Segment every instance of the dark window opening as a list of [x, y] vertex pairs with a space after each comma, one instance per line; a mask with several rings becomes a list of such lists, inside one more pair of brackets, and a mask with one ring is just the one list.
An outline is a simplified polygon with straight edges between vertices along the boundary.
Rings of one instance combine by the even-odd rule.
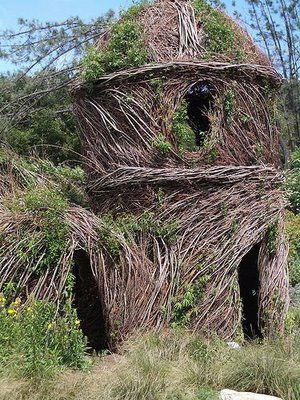
[[259, 278], [258, 263], [258, 259], [260, 247], [260, 244], [255, 244], [252, 248], [243, 258], [239, 266], [238, 274], [240, 293], [242, 304], [242, 326], [245, 337], [250, 339], [257, 338], [261, 338], [262, 334], [259, 328], [258, 313]]
[[211, 128], [208, 113], [213, 108], [214, 102], [214, 98], [215, 90], [211, 83], [205, 81], [195, 85], [191, 88], [189, 90], [185, 96], [185, 99], [187, 103], [187, 109], [188, 123], [194, 132], [195, 134], [195, 146], [202, 147], [207, 136]]
[[74, 267], [73, 272], [75, 277], [74, 294], [74, 305], [77, 311], [78, 317], [81, 322], [80, 326], [84, 334], [88, 340], [88, 347], [91, 351], [94, 350], [99, 351], [107, 348], [107, 344], [105, 326], [103, 312], [99, 295], [99, 290], [92, 272], [89, 258], [87, 253], [83, 250], [77, 250], [74, 254]]

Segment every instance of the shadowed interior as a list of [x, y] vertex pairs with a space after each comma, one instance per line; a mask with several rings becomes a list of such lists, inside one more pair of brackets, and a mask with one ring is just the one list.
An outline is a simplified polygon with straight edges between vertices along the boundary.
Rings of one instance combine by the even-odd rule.
[[91, 351], [94, 350], [99, 351], [107, 348], [106, 332], [105, 325], [99, 292], [96, 282], [92, 273], [89, 257], [84, 250], [77, 250], [74, 254], [74, 268], [73, 272], [75, 277], [74, 294], [74, 304], [79, 318], [81, 322], [80, 326], [84, 334], [88, 340], [88, 346]]
[[210, 123], [208, 113], [213, 107], [214, 100], [213, 97], [215, 91], [212, 85], [208, 82], [205, 81], [200, 83], [193, 86], [186, 94], [185, 99], [187, 101], [187, 105], [188, 123], [195, 133], [195, 144], [200, 147], [203, 146], [206, 137], [210, 130]]
[[260, 243], [253, 246], [249, 252], [244, 256], [239, 266], [238, 274], [241, 300], [242, 302], [242, 314], [243, 319], [242, 324], [243, 330], [245, 337], [252, 339], [257, 337], [261, 338], [262, 334], [259, 328], [258, 319], [258, 307], [259, 285], [258, 259], [260, 247]]

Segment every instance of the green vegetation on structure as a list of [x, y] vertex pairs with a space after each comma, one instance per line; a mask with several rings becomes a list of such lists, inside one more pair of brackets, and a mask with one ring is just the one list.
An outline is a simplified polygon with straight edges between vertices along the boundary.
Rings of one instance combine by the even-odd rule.
[[155, 95], [156, 99], [160, 99], [161, 96], [163, 92], [163, 86], [164, 82], [163, 79], [159, 78], [153, 78], [148, 81], [150, 82], [148, 82]]
[[113, 217], [113, 215], [109, 214], [102, 216], [100, 225], [98, 228], [99, 237], [102, 244], [109, 252], [113, 258], [119, 258], [121, 251], [121, 244], [119, 239], [116, 234], [121, 236], [129, 243], [133, 241], [138, 234], [151, 234], [163, 240], [168, 243], [173, 243], [175, 239], [178, 228], [178, 223], [175, 221], [171, 223], [165, 223], [157, 218], [153, 213], [147, 212], [138, 217], [131, 214], [123, 215], [117, 218]]
[[[237, 43], [238, 37], [228, 19], [221, 11], [214, 8], [205, 0], [193, 0], [193, 4], [196, 12], [196, 17], [200, 22], [206, 36], [207, 36], [208, 56], [211, 56], [217, 54], [222, 54], [230, 57], [237, 61], [241, 61], [243, 59], [244, 55]], [[239, 40], [243, 40], [241, 37]]]
[[171, 151], [172, 147], [171, 143], [168, 141], [164, 134], [160, 133], [161, 134], [157, 135], [153, 141], [153, 145], [162, 155], [166, 155]]
[[[21, 195], [7, 201], [6, 206], [17, 216], [22, 214], [28, 216], [31, 225], [33, 219], [39, 228], [32, 231], [28, 230], [26, 221], [18, 231], [10, 236], [0, 238], [0, 245], [3, 251], [5, 251], [5, 243], [9, 244], [11, 240], [20, 242], [19, 250], [17, 255], [24, 265], [32, 263], [35, 273], [42, 273], [47, 269], [56, 266], [62, 254], [66, 248], [69, 228], [65, 221], [64, 214], [67, 208], [68, 203], [62, 195], [54, 189], [37, 187], [27, 191]], [[40, 257], [43, 249], [45, 257]]]
[[208, 274], [199, 278], [192, 284], [186, 285], [185, 291], [183, 295], [180, 299], [175, 300], [172, 322], [172, 327], [181, 326], [186, 326], [197, 313], [197, 307], [201, 300], [202, 300], [206, 284], [207, 284], [209, 278]]
[[66, 367], [77, 368], [86, 368], [88, 364], [85, 355], [86, 341], [79, 327], [80, 323], [76, 316], [76, 312], [69, 307], [65, 307], [64, 313], [59, 318], [56, 314], [56, 306], [52, 303], [41, 301], [36, 301], [23, 305], [18, 297], [14, 302], [9, 302], [6, 293], [0, 293], [0, 375], [7, 375], [20, 377], [39, 378], [46, 378], [52, 376]]
[[235, 105], [235, 94], [234, 90], [230, 89], [229, 89], [225, 91], [224, 96], [224, 111], [226, 120], [229, 124], [233, 122], [234, 115], [235, 111], [234, 109]]
[[82, 205], [87, 205], [88, 201], [88, 198], [85, 191], [86, 175], [82, 168], [78, 166], [56, 165], [51, 161], [46, 159], [31, 157], [20, 157], [15, 154], [4, 147], [0, 147], [0, 170], [5, 174], [13, 172], [14, 177], [19, 185], [23, 188], [33, 190], [39, 183], [41, 176], [46, 180], [48, 185], [53, 186], [54, 190], [58, 192], [70, 202]]
[[109, 38], [106, 46], [102, 49], [93, 46], [89, 49], [87, 54], [83, 61], [83, 66], [82, 79], [85, 81], [91, 81], [100, 77], [104, 74], [120, 70], [125, 68], [136, 67], [147, 63], [148, 52], [145, 48], [145, 39], [142, 30], [134, 20], [134, 18], [146, 3], [141, 3], [131, 7], [121, 15], [121, 19], [113, 25], [109, 34]]
[[267, 234], [268, 238], [268, 250], [270, 255], [273, 256], [275, 253], [277, 249], [278, 237], [278, 220], [271, 225], [269, 226]]
[[187, 109], [188, 105], [186, 100], [183, 100], [175, 112], [173, 117], [172, 126], [172, 130], [176, 137], [178, 145], [180, 151], [195, 151], [199, 150], [199, 146], [196, 146], [195, 141], [195, 133], [191, 127], [188, 122], [188, 114]]

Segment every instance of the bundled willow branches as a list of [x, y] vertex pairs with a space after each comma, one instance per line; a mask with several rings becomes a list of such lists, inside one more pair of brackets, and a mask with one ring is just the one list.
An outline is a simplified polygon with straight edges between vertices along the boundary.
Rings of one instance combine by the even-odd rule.
[[[205, 34], [189, 2], [158, 1], [134, 15], [135, 21], [143, 27], [149, 52], [149, 60], [156, 63], [105, 74], [89, 84], [77, 81], [72, 90], [87, 163], [89, 196], [92, 200], [93, 213], [69, 202], [58, 215], [67, 227], [64, 236], [64, 244], [52, 270], [46, 269], [33, 278], [31, 267], [19, 258], [21, 242], [14, 241], [10, 247], [2, 245], [0, 263], [2, 282], [9, 280], [13, 274], [19, 274], [19, 290], [60, 303], [63, 298], [75, 250], [83, 249], [88, 256], [102, 306], [108, 347], [113, 349], [137, 328], [163, 329], [171, 324], [185, 326], [208, 333], [217, 332], [225, 338], [234, 337], [242, 326], [243, 312], [239, 283], [239, 265], [255, 245], [260, 245], [257, 261], [259, 275], [258, 322], [260, 331], [266, 336], [275, 330], [282, 330], [288, 305], [287, 248], [284, 232], [283, 210], [286, 204], [280, 187], [282, 182], [278, 132], [273, 113], [273, 101], [281, 79], [241, 28], [238, 35], [243, 35], [248, 63], [228, 59], [228, 55], [210, 60], [202, 59], [207, 46]], [[187, 139], [195, 141], [198, 133], [189, 126], [188, 113], [184, 115], [180, 133], [173, 122], [180, 109], [196, 91], [210, 90], [211, 100], [201, 114], [208, 122], [208, 128], [196, 151], [184, 148], [181, 131], [192, 135]], [[13, 210], [1, 205], [0, 232], [6, 237], [26, 225], [26, 237], [41, 229], [38, 220], [25, 213], [14, 218]], [[40, 248], [38, 252], [43, 258], [47, 253]], [[103, 38], [99, 46], [106, 46]]]

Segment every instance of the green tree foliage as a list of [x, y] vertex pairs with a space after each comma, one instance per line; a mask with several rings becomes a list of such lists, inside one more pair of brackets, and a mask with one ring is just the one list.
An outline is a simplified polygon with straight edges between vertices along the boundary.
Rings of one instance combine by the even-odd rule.
[[36, 154], [48, 158], [56, 163], [61, 162], [67, 159], [77, 159], [80, 151], [80, 142], [76, 130], [74, 117], [72, 112], [70, 95], [66, 87], [60, 89], [55, 91], [50, 91], [38, 100], [34, 99], [34, 105], [29, 107], [25, 110], [17, 104], [19, 100], [25, 97], [24, 102], [30, 102], [31, 93], [36, 92], [39, 88], [34, 76], [20, 78], [18, 73], [17, 75], [4, 77], [0, 80], [0, 93], [5, 94], [0, 97], [0, 106], [3, 112], [0, 122], [0, 140], [7, 144], [19, 154], [24, 155]]
[[[13, 74], [8, 74], [0, 76], [0, 141], [7, 143], [21, 154], [28, 154], [34, 152], [50, 158], [57, 163], [72, 158], [76, 158], [76, 154], [70, 155], [69, 149], [77, 153], [80, 149], [73, 116], [69, 91], [69, 86], [74, 78], [75, 73], [80, 66], [80, 61], [88, 46], [95, 42], [106, 30], [114, 16], [113, 11], [103, 16], [85, 23], [78, 16], [59, 23], [40, 23], [40, 21], [19, 19], [19, 28], [15, 31], [4, 31], [0, 36], [0, 58], [5, 59], [17, 67]], [[46, 145], [56, 146], [47, 149]]]
[[300, 282], [300, 243], [299, 239], [300, 235], [300, 215], [296, 215], [288, 211], [287, 216], [287, 233], [289, 241], [289, 276], [291, 285], [294, 286]]
[[290, 203], [290, 209], [295, 213], [300, 213], [300, 149], [296, 149], [290, 156], [290, 169], [286, 175], [286, 182], [285, 187]]
[[291, 145], [300, 144], [300, 87], [299, 83], [300, 65], [300, 21], [299, 17], [300, 9], [300, 2], [297, 0], [246, 0], [249, 6], [247, 10], [243, 9], [240, 14], [237, 9], [236, 14], [249, 25], [252, 31], [255, 35], [255, 39], [261, 46], [283, 76], [285, 83], [282, 90], [281, 103], [281, 107], [284, 114], [283, 123], [283, 127]]
[[292, 212], [287, 212], [287, 231], [289, 242], [289, 259], [290, 281], [293, 286], [300, 282], [300, 208], [300, 149], [296, 149], [291, 155], [290, 159], [291, 169], [287, 173], [285, 187], [290, 203], [289, 207]]

